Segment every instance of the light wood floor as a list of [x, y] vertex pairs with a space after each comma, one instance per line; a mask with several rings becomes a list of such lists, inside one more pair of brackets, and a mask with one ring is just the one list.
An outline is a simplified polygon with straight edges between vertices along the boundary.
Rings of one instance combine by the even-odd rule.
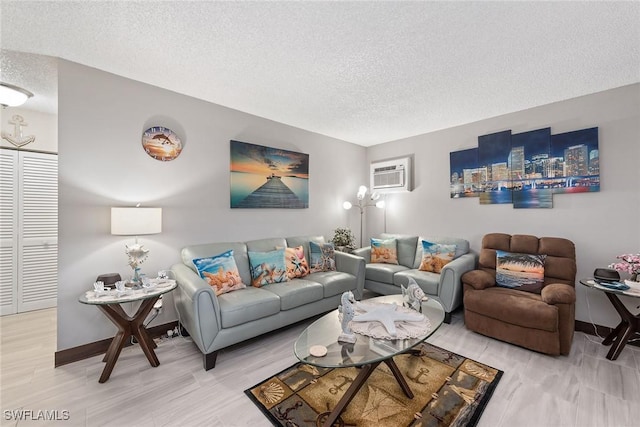
[[[1, 425], [40, 426], [51, 424], [43, 421], [19, 422], [6, 419], [5, 411], [18, 409], [69, 411], [70, 420], [53, 423], [66, 426], [270, 426], [269, 422], [242, 391], [296, 362], [291, 344], [307, 324], [300, 324], [236, 346], [221, 352], [215, 369], [205, 372], [202, 367], [202, 356], [191, 341], [181, 337], [159, 341], [157, 351], [161, 366], [151, 367], [137, 345], [124, 349], [108, 383], [98, 384], [103, 364], [100, 356], [53, 369], [56, 328], [56, 309], [49, 309], [0, 318], [1, 345], [0, 354], [0, 391]], [[465, 329], [462, 317], [458, 312], [450, 325], [443, 325], [428, 342], [503, 370], [504, 374], [480, 421], [479, 426], [570, 426], [619, 427], [640, 425], [640, 348], [627, 346], [617, 361], [605, 360], [607, 348], [599, 344], [598, 338], [577, 332], [570, 357], [550, 357], [481, 336]]]

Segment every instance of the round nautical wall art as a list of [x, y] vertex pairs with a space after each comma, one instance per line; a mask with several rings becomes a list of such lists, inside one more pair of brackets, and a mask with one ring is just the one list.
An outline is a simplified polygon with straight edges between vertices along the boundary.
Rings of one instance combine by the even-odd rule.
[[169, 161], [177, 158], [180, 154], [183, 148], [181, 140], [172, 130], [161, 126], [155, 126], [148, 129], [143, 133], [142, 140], [142, 144], [144, 149], [147, 154], [157, 160], [164, 161]]

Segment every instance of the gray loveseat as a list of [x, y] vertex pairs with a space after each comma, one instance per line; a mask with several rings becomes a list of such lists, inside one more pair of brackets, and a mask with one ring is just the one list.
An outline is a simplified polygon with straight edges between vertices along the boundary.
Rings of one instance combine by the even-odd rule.
[[[268, 252], [280, 247], [304, 247], [305, 257], [309, 261], [309, 241], [324, 243], [323, 236], [300, 236], [287, 238], [273, 238], [243, 242], [203, 244], [185, 247], [181, 252], [182, 262], [172, 266], [178, 285], [173, 295], [180, 322], [204, 356], [204, 370], [214, 369], [218, 351], [226, 347], [331, 310], [338, 308], [342, 293], [351, 290], [356, 298], [361, 299], [363, 290], [365, 264], [362, 258], [345, 253], [335, 251], [336, 271], [317, 272], [285, 282], [266, 285], [259, 288], [251, 286], [250, 268], [248, 252]], [[241, 277], [247, 287], [217, 296], [212, 287], [200, 277], [192, 260], [218, 255], [231, 249]]]
[[[364, 258], [366, 262], [365, 277], [365, 288], [374, 292], [385, 295], [401, 293], [401, 285], [407, 286], [410, 276], [416, 281], [428, 297], [436, 299], [443, 305], [446, 314], [445, 322], [450, 322], [451, 312], [462, 304], [462, 289], [461, 276], [468, 271], [475, 270], [476, 256], [469, 252], [469, 242], [463, 239], [447, 237], [426, 237], [384, 233], [380, 235], [381, 239], [395, 238], [397, 242], [398, 265], [382, 263], [371, 263], [371, 247], [356, 249], [353, 253]], [[419, 270], [423, 255], [422, 240], [426, 240], [433, 243], [448, 244], [456, 244], [455, 258], [443, 267], [440, 274]]]

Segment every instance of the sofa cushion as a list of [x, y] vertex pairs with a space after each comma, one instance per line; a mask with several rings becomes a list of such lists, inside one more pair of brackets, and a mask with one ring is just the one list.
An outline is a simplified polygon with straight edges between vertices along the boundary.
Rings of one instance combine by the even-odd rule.
[[193, 263], [201, 277], [213, 288], [217, 296], [221, 294], [244, 288], [247, 286], [242, 282], [233, 254], [233, 250], [229, 250], [221, 254], [210, 257], [193, 259]]
[[371, 238], [371, 263], [379, 263], [398, 264], [397, 249], [397, 241], [395, 238], [387, 239], [381, 239]]
[[481, 290], [466, 290], [464, 294], [464, 303], [465, 309], [499, 321], [526, 328], [537, 329], [553, 332], [558, 331], [558, 310], [556, 306], [547, 304], [541, 300], [541, 296], [533, 293], [516, 291], [507, 288], [497, 287], [491, 287]]
[[222, 326], [224, 328], [228, 328], [272, 315], [277, 314], [281, 309], [281, 305], [279, 297], [275, 293], [259, 288], [249, 287], [238, 291], [227, 293], [218, 297]]
[[433, 243], [425, 240], [421, 240], [423, 256], [418, 270], [436, 273], [440, 273], [444, 266], [454, 259], [456, 248], [456, 244], [445, 244]]
[[294, 279], [286, 282], [270, 284], [270, 285], [262, 288], [277, 295], [280, 299], [280, 310], [287, 310], [316, 301], [321, 300], [324, 296], [323, 286], [319, 283], [313, 281], [302, 279]]
[[354, 276], [348, 273], [336, 271], [330, 272], [320, 272], [312, 273], [304, 279], [307, 280], [319, 283], [323, 286], [323, 295], [325, 298], [343, 293], [350, 290], [354, 290], [356, 281]]
[[456, 245], [454, 259], [458, 258], [463, 255], [469, 252], [470, 248], [468, 241], [464, 239], [451, 237], [427, 236], [420, 236], [417, 241], [417, 248], [415, 252], [415, 258], [411, 267], [417, 269], [419, 268], [422, 261], [423, 254], [422, 241], [425, 240], [435, 244]]
[[308, 263], [304, 253], [304, 247], [302, 245], [295, 247], [285, 248], [285, 258], [287, 273], [289, 279], [297, 278], [301, 278], [309, 274], [310, 271]]
[[573, 243], [567, 239], [550, 237], [541, 237], [539, 244], [538, 253], [546, 254], [545, 265], [545, 283], [563, 283], [575, 286], [576, 267], [575, 258], [575, 247]]
[[496, 285], [507, 288], [516, 289], [529, 292], [540, 293], [542, 289], [544, 281], [544, 264], [546, 255], [521, 253], [516, 253], [497, 250], [496, 253], [497, 258], [496, 263]]
[[247, 251], [254, 252], [266, 252], [274, 250], [278, 248], [283, 248], [287, 246], [285, 238], [267, 238], [265, 239], [252, 240], [246, 242]]
[[440, 278], [440, 274], [412, 269], [401, 271], [394, 275], [393, 283], [399, 287], [402, 285], [406, 287], [407, 286], [409, 277], [413, 278], [424, 292], [429, 295], [438, 295], [438, 291]]
[[310, 268], [311, 272], [319, 272], [334, 271], [336, 270], [335, 255], [335, 248], [333, 243], [325, 243], [319, 244], [314, 242], [310, 242]]
[[251, 282], [252, 286], [256, 287], [260, 287], [268, 284], [286, 282], [288, 279], [285, 258], [285, 248], [266, 252], [255, 252], [249, 251], [248, 253], [250, 264], [252, 281]]
[[370, 263], [366, 264], [365, 271], [365, 279], [368, 280], [391, 284], [394, 283], [393, 278], [395, 273], [402, 271], [409, 270], [405, 265], [383, 264], [377, 263], [375, 264]]
[[408, 268], [418, 268], [413, 266], [415, 257], [418, 240], [418, 236], [412, 236], [397, 234], [381, 233], [380, 238], [384, 239], [395, 238], [397, 242], [398, 263]]

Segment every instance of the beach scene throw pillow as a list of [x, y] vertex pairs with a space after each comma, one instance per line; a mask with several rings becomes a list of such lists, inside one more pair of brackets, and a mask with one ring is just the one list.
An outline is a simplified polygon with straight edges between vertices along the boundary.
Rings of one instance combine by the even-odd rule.
[[204, 258], [194, 259], [193, 262], [199, 274], [208, 284], [214, 288], [216, 295], [219, 295], [247, 287], [242, 281], [233, 255], [233, 249], [215, 256]]
[[544, 283], [544, 266], [546, 255], [515, 253], [497, 250], [496, 253], [496, 282], [497, 286], [515, 289], [540, 294]]
[[296, 247], [291, 247], [285, 248], [285, 257], [287, 273], [289, 279], [298, 278], [304, 277], [309, 274], [309, 266], [307, 261], [305, 257], [303, 245]]
[[397, 243], [396, 239], [381, 239], [371, 238], [371, 263], [377, 263], [398, 264], [397, 251]]
[[286, 282], [288, 279], [285, 261], [285, 248], [267, 252], [255, 252], [249, 251], [248, 255], [250, 263], [251, 276], [252, 280], [251, 284], [255, 287], [260, 287], [268, 284]]
[[423, 254], [419, 270], [436, 273], [440, 274], [443, 267], [455, 258], [456, 244], [438, 244], [422, 240], [422, 244]]
[[318, 244], [314, 242], [310, 242], [310, 250], [311, 272], [319, 272], [336, 271], [335, 250], [333, 243], [328, 243]]

